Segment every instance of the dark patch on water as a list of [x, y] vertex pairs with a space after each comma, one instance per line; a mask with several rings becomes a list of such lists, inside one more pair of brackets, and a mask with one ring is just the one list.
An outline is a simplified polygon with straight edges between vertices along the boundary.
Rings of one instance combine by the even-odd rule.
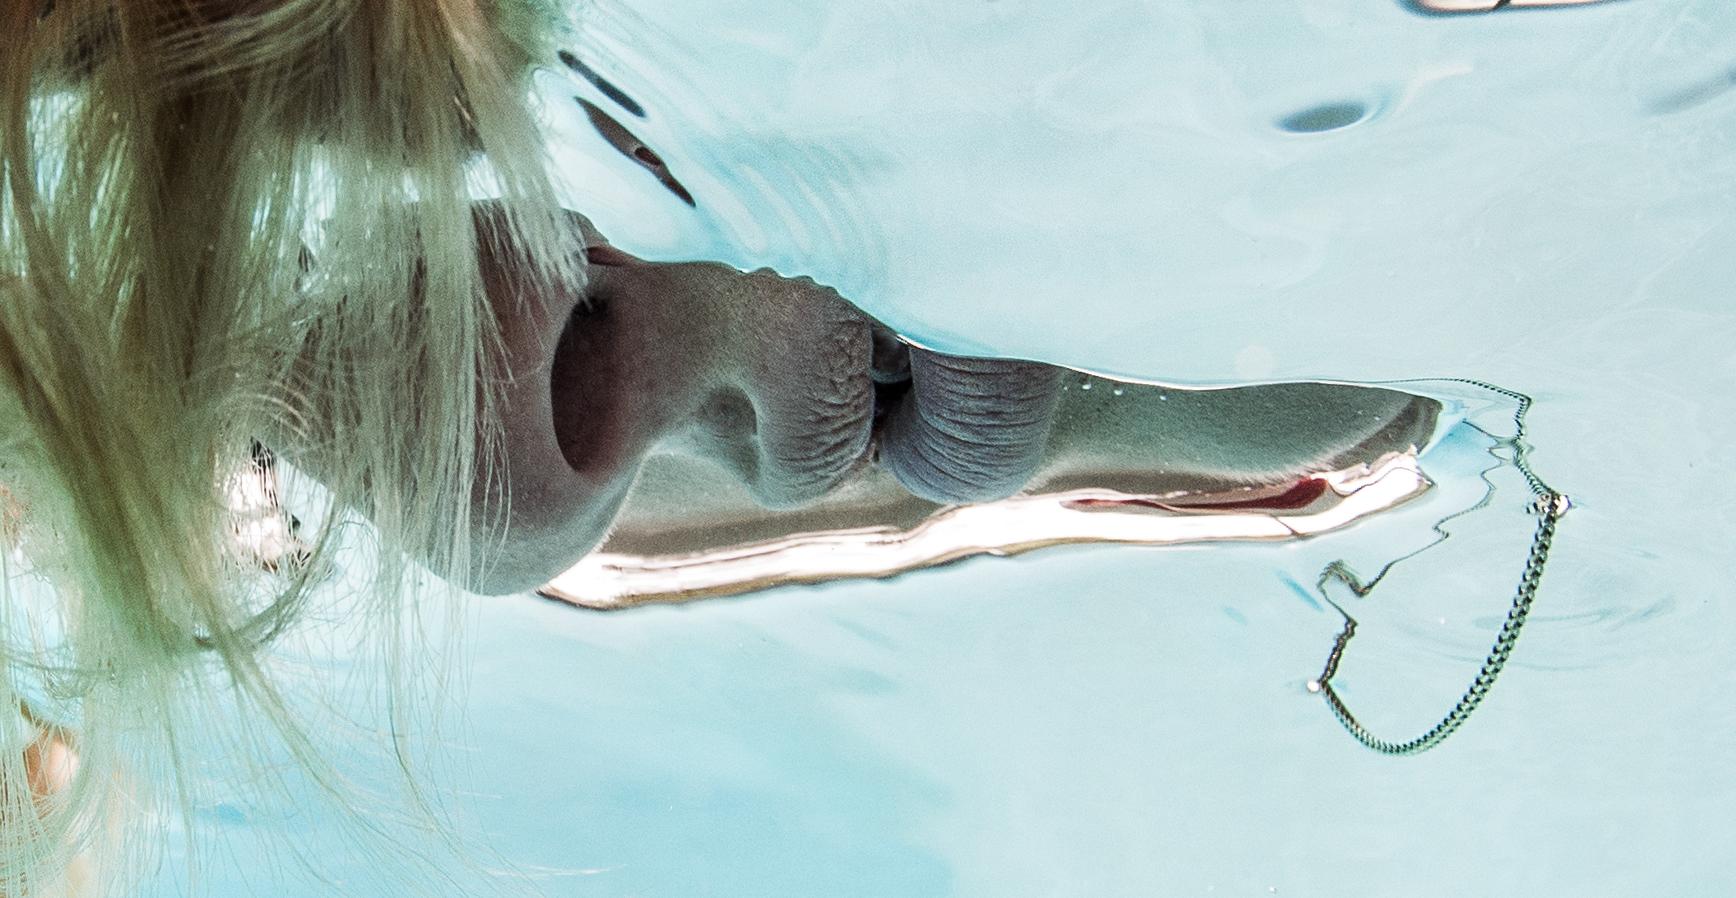
[[1369, 108], [1366, 104], [1355, 101], [1340, 101], [1322, 104], [1298, 111], [1279, 120], [1276, 125], [1282, 130], [1293, 133], [1319, 133], [1341, 129], [1361, 122], [1368, 116]]
[[593, 103], [575, 96], [574, 100], [583, 109], [594, 128], [613, 148], [649, 172], [667, 189], [688, 206], [696, 208], [696, 202], [691, 192], [674, 177], [663, 158], [611, 116]]
[[1324, 610], [1314, 592], [1305, 587], [1292, 576], [1286, 573], [1280, 575], [1280, 579], [1292, 592], [1298, 596], [1312, 608], [1316, 610]]
[[1655, 114], [1670, 114], [1684, 111], [1709, 102], [1726, 93], [1736, 86], [1736, 68], [1732, 68], [1712, 78], [1685, 87], [1654, 100], [1650, 105], [1650, 111]]
[[639, 118], [646, 118], [646, 113], [642, 105], [613, 83], [604, 78], [569, 51], [562, 49], [557, 54], [559, 60], [571, 70], [593, 85], [600, 92], [630, 114]]

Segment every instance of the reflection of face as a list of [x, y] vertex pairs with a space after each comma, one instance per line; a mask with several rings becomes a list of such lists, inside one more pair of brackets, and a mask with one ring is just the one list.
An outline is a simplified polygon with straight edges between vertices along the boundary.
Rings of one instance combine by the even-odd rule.
[[[547, 297], [515, 307], [514, 274], [485, 259], [485, 271], [515, 377], [506, 394], [506, 476], [511, 512], [504, 544], [475, 588], [486, 593], [534, 589], [602, 541], [645, 457], [654, 450], [698, 453], [718, 461], [762, 504], [773, 508], [799, 505], [822, 495], [867, 461], [874, 442], [879, 460], [913, 493], [942, 502], [996, 498], [1015, 492], [1037, 467], [1054, 409], [1059, 370], [1036, 363], [951, 357], [890, 344], [889, 334], [832, 290], [804, 278], [789, 280], [767, 269], [744, 273], [714, 262], [646, 262], [613, 248], [581, 218], [590, 260], [587, 296]], [[883, 411], [876, 434], [876, 330]]]

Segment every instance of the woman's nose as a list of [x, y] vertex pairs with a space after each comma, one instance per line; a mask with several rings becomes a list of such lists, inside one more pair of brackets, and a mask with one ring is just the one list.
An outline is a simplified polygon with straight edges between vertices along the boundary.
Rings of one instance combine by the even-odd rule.
[[[717, 263], [646, 263], [598, 239], [587, 239], [590, 276], [584, 300], [574, 305], [542, 304], [530, 318], [503, 320], [516, 371], [523, 372], [507, 401], [507, 503], [511, 510], [504, 554], [517, 558], [494, 582], [520, 589], [527, 580], [558, 573], [599, 541], [647, 457], [656, 452], [698, 453], [716, 462], [766, 508], [792, 507], [820, 498], [869, 462], [878, 429], [879, 459], [912, 493], [939, 503], [979, 501], [1013, 493], [1034, 473], [1042, 455], [1059, 385], [1053, 367], [1029, 362], [962, 358], [900, 346], [883, 327], [828, 287], [765, 270], [743, 272]], [[500, 302], [503, 316], [522, 315], [517, 304]]]

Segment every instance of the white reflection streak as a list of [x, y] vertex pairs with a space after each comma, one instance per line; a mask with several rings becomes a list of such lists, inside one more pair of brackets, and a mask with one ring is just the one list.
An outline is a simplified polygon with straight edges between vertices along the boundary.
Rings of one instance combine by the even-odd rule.
[[1423, 11], [1435, 13], [1483, 13], [1506, 9], [1537, 9], [1574, 7], [1609, 2], [1609, 0], [1412, 0], [1413, 6]]
[[910, 530], [881, 527], [806, 533], [706, 552], [661, 556], [593, 552], [538, 591], [542, 595], [591, 609], [606, 610], [737, 594], [772, 586], [850, 578], [879, 578], [980, 554], [1008, 556], [1052, 545], [1104, 542], [1155, 546], [1217, 541], [1268, 541], [1305, 537], [1333, 530], [1417, 496], [1431, 485], [1411, 453], [1394, 453], [1372, 467], [1311, 475], [1327, 488], [1319, 498], [1296, 510], [1182, 508], [1149, 496], [1135, 496], [1108, 490], [1082, 490], [1011, 498], [992, 503], [944, 508]]

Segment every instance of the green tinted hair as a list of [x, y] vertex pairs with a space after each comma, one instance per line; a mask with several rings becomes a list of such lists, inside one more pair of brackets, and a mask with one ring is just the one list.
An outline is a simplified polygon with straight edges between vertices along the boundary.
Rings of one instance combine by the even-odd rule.
[[[526, 272], [524, 294], [581, 286], [580, 248], [553, 191], [527, 75], [552, 54], [557, 12], [525, 0], [0, 0], [0, 423], [1, 707], [0, 756], [0, 896], [40, 893], [73, 847], [108, 838], [116, 810], [152, 787], [173, 797], [180, 781], [176, 749], [199, 723], [204, 690], [237, 696], [332, 794], [343, 793], [269, 663], [266, 647], [331, 575], [342, 509], [353, 508], [376, 525], [379, 559], [356, 605], [389, 676], [404, 676], [406, 620], [434, 582], [464, 583], [501, 521], [473, 519], [474, 495], [496, 483], [502, 348], [478, 263], [480, 239]], [[238, 546], [234, 484], [264, 447], [318, 473], [329, 507], [292, 563], [265, 566]], [[66, 728], [82, 761], [70, 792], [46, 803], [26, 788], [25, 746], [46, 728]], [[472, 200], [480, 171], [500, 197], [479, 215]]]

